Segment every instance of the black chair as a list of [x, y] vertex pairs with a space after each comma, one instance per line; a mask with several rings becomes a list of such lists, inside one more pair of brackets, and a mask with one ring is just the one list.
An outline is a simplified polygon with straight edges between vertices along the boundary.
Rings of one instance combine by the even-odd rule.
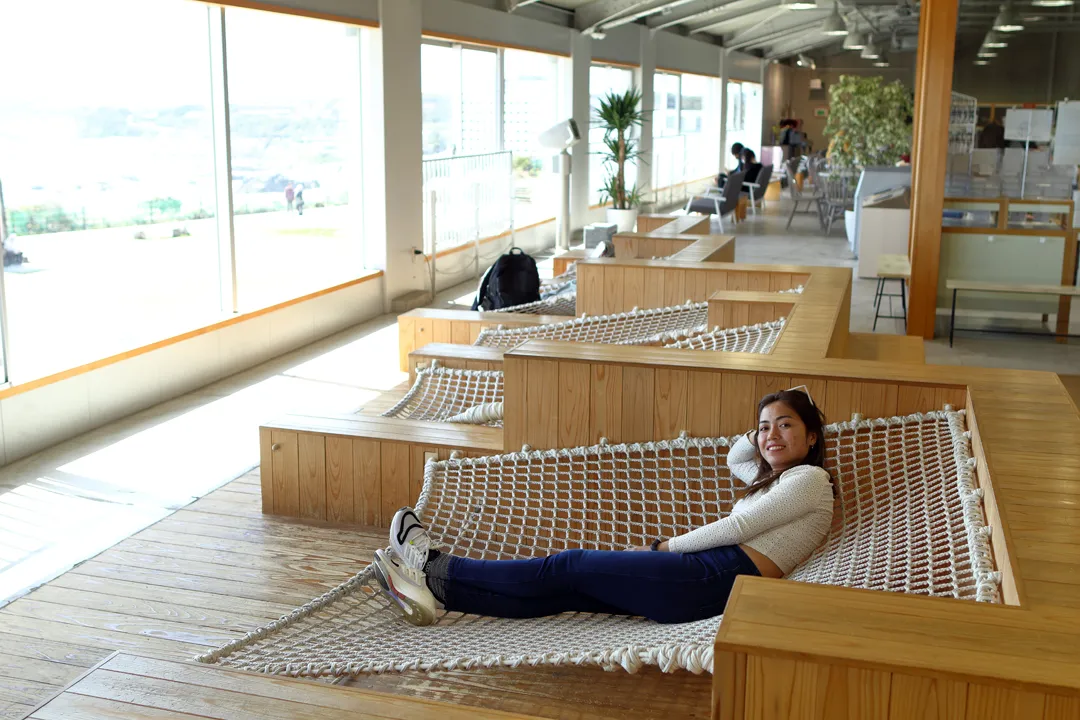
[[713, 187], [708, 189], [705, 195], [691, 198], [688, 202], [685, 209], [686, 213], [695, 212], [709, 215], [713, 214], [717, 215], [721, 232], [724, 232], [723, 216], [734, 213], [738, 205], [745, 172], [729, 174], [723, 188]]

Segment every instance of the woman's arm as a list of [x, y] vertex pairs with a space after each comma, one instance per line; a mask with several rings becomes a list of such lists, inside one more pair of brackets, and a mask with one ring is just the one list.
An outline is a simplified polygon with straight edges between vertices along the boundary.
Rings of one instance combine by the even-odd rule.
[[770, 529], [786, 524], [813, 511], [818, 506], [818, 488], [829, 483], [829, 475], [823, 468], [804, 465], [786, 470], [773, 486], [745, 512], [730, 515], [667, 541], [667, 549], [674, 552], [690, 553], [725, 546], [743, 543]]
[[727, 456], [727, 465], [732, 474], [745, 484], [749, 485], [757, 479], [759, 472], [760, 457], [753, 441], [750, 436], [754, 434], [752, 430], [750, 432], [741, 436], [729, 450]]

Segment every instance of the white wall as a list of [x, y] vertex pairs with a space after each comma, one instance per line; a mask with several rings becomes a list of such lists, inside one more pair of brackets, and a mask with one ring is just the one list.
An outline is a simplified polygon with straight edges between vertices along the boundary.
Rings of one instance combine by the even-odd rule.
[[0, 400], [0, 465], [6, 464], [110, 422], [184, 394], [381, 314], [384, 279], [380, 277], [213, 331], [67, 379]]
[[733, 80], [739, 80], [757, 83], [762, 83], [762, 60], [758, 57], [737, 51], [731, 51], [726, 53], [726, 60], [728, 71], [728, 77]]
[[720, 76], [722, 48], [717, 45], [663, 31], [652, 32], [656, 56], [656, 67], [715, 77]]

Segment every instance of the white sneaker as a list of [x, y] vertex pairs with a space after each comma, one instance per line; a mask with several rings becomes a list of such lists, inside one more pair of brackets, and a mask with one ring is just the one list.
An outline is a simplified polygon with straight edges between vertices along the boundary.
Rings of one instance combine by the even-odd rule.
[[393, 607], [398, 608], [403, 619], [416, 626], [425, 626], [434, 623], [438, 603], [426, 584], [426, 577], [423, 571], [407, 567], [401, 560], [392, 553], [385, 550], [376, 550], [373, 566], [376, 578], [384, 591], [393, 602]]
[[397, 511], [391, 523], [390, 532], [390, 546], [396, 556], [402, 559], [409, 568], [416, 570], [422, 570], [426, 564], [431, 543], [430, 537], [426, 529], [422, 524], [411, 507], [406, 506]]

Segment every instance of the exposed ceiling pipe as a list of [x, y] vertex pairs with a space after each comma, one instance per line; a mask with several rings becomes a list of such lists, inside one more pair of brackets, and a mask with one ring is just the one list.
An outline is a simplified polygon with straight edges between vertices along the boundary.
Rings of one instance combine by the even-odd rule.
[[[731, 44], [724, 42], [724, 47], [728, 49], [738, 49], [746, 45], [742, 44], [746, 41], [746, 36], [751, 34], [759, 28], [771, 22], [777, 17], [787, 13], [782, 8], [778, 8], [761, 20], [748, 27], [741, 30], [731, 37]], [[750, 38], [750, 45], [754, 38]]]
[[632, 17], [631, 22], [636, 19], [660, 12], [667, 6], [683, 3], [687, 0], [594, 0], [582, 5], [575, 10], [575, 24], [578, 30], [588, 33], [627, 17]]

